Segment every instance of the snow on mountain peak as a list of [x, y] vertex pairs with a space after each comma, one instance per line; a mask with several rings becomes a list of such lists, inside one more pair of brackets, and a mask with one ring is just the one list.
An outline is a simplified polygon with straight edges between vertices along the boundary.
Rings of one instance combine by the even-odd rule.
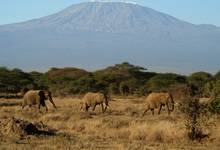
[[114, 2], [127, 3], [132, 4], [136, 4], [134, 5], [139, 4], [137, 2], [128, 0], [90, 0], [90, 2], [100, 2], [107, 3], [111, 2], [109, 3]]

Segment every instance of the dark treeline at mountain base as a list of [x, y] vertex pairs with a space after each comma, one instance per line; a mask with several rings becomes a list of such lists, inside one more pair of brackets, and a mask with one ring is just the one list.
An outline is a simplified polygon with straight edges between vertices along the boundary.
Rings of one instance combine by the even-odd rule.
[[48, 89], [52, 92], [54, 96], [65, 96], [83, 94], [87, 92], [96, 91], [104, 91], [114, 95], [131, 95], [142, 96], [147, 94], [153, 91], [169, 91], [179, 96], [182, 95], [177, 92], [184, 93], [182, 89], [183, 89], [189, 85], [193, 87], [200, 96], [210, 97], [214, 95], [216, 100], [213, 101], [213, 110], [220, 110], [220, 72], [214, 75], [206, 72], [197, 72], [187, 76], [180, 75], [172, 73], [161, 73], [147, 72], [147, 69], [142, 67], [133, 65], [126, 62], [108, 67], [104, 69], [93, 72], [89, 72], [85, 70], [76, 68], [52, 68], [45, 73], [35, 72], [26, 73], [19, 69], [14, 69], [10, 70], [5, 67], [0, 67], [0, 91], [1, 95], [14, 94], [19, 93], [23, 88], [34, 89]]

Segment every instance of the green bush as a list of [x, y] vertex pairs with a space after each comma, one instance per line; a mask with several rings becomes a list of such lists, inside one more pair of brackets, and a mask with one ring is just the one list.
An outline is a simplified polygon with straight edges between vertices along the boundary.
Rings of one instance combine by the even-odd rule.
[[119, 85], [118, 87], [117, 83], [110, 83], [109, 88], [109, 93], [112, 94], [119, 94], [120, 93], [119, 90]]
[[209, 107], [211, 112], [218, 113], [220, 113], [220, 96], [217, 96], [211, 103]]
[[36, 85], [35, 83], [30, 75], [31, 74], [26, 73], [19, 69], [16, 69], [10, 70], [4, 67], [0, 67], [0, 92], [3, 93], [15, 93], [19, 92], [25, 87], [34, 87]]
[[204, 86], [209, 82], [213, 80], [213, 76], [209, 73], [205, 72], [197, 72], [195, 73], [194, 73], [187, 78], [188, 83], [192, 85], [198, 89], [198, 93], [199, 91], [201, 95], [202, 94], [204, 90]]
[[162, 91], [167, 89], [172, 85], [177, 84], [181, 84], [186, 83], [186, 79], [185, 76], [183, 76], [175, 74], [170, 73], [166, 73], [164, 74], [160, 74], [156, 75], [150, 79], [147, 83], [148, 90], [151, 91]]

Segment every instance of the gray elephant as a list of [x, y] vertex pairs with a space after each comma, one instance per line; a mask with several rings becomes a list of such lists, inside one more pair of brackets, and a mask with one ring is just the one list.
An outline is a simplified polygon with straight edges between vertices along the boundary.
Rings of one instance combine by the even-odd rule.
[[174, 110], [174, 103], [172, 95], [166, 92], [160, 92], [158, 93], [152, 93], [148, 95], [145, 101], [146, 108], [143, 114], [143, 115], [149, 110], [151, 110], [153, 115], [154, 115], [154, 109], [159, 108], [158, 113], [159, 115], [162, 108], [162, 106], [166, 106], [167, 108], [168, 114], [170, 114], [170, 112]]
[[[82, 100], [83, 101], [79, 104], [81, 105], [81, 109], [85, 109], [83, 110], [88, 111], [89, 108], [92, 107], [93, 107], [93, 111], [94, 111], [97, 105], [101, 105], [102, 111], [104, 113], [109, 105], [109, 103], [108, 105], [109, 97], [105, 94], [99, 92], [95, 93], [90, 92], [86, 94], [85, 95]], [[105, 104], [105, 109], [104, 107]]]
[[38, 107], [39, 111], [41, 106], [45, 107], [46, 111], [48, 111], [48, 109], [45, 102], [46, 99], [50, 99], [49, 100], [53, 105], [53, 106], [56, 110], [56, 106], [54, 102], [53, 101], [52, 96], [50, 91], [42, 90], [30, 90], [26, 92], [23, 97], [22, 110], [25, 106], [29, 105], [31, 107], [33, 105], [38, 105]]

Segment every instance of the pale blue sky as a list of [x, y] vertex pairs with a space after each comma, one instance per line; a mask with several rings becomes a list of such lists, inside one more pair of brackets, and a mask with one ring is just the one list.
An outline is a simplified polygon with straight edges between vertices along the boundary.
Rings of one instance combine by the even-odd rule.
[[[166, 13], [183, 20], [196, 24], [212, 24], [220, 26], [220, 0], [133, 0], [140, 4], [149, 7], [162, 12]], [[71, 5], [78, 3], [87, 1], [85, 0], [0, 0], [0, 25], [24, 21], [27, 20], [44, 16], [55, 13]]]

